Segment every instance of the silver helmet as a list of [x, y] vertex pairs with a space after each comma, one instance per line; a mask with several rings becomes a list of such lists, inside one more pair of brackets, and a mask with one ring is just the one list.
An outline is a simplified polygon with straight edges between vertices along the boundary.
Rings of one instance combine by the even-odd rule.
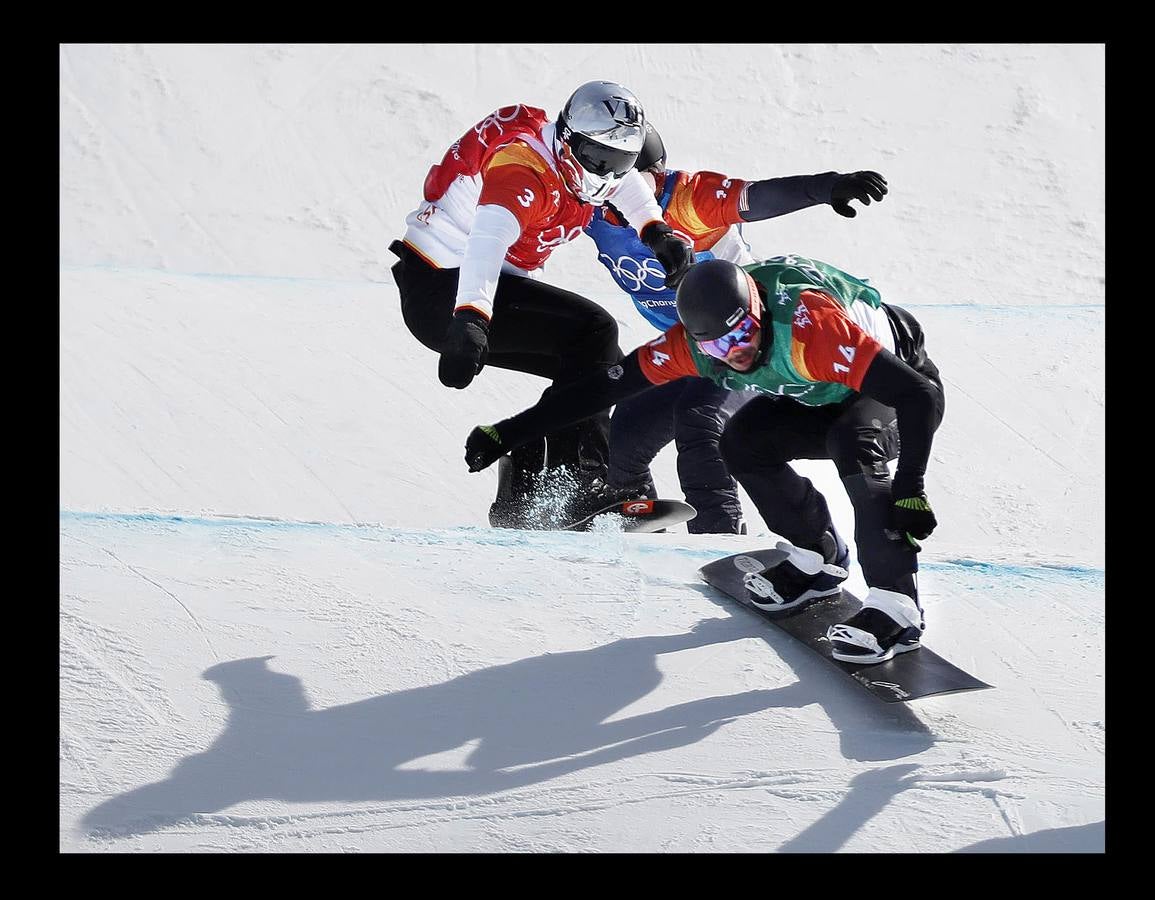
[[586, 202], [600, 206], [618, 183], [632, 168], [646, 141], [645, 117], [641, 104], [632, 92], [618, 84], [606, 81], [594, 81], [582, 85], [568, 99], [557, 119], [555, 137], [555, 149], [563, 178], [575, 195]]

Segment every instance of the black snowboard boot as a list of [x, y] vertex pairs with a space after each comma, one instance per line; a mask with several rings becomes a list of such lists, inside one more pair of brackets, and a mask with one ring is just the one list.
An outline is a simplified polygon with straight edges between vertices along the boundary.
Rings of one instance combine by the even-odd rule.
[[543, 440], [521, 447], [498, 460], [498, 485], [496, 498], [489, 509], [489, 521], [492, 527], [513, 528], [534, 528], [535, 511], [531, 501], [544, 463], [545, 445]]

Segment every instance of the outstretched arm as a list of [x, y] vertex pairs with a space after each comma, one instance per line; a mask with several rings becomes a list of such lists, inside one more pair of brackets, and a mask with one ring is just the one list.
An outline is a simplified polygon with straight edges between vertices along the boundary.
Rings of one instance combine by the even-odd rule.
[[864, 171], [849, 173], [828, 172], [814, 175], [799, 175], [753, 181], [731, 178], [717, 172], [701, 171], [688, 175], [679, 175], [680, 180], [671, 197], [668, 212], [697, 234], [712, 229], [769, 219], [821, 204], [830, 204], [841, 216], [854, 217], [857, 211], [848, 204], [852, 198], [865, 205], [882, 200], [888, 192], [886, 180], [878, 172]]
[[828, 172], [815, 175], [774, 178], [748, 183], [743, 189], [739, 202], [738, 212], [743, 221], [752, 222], [780, 216], [819, 204], [831, 204], [840, 215], [853, 218], [857, 212], [849, 205], [849, 199], [856, 199], [868, 206], [872, 200], [881, 201], [888, 191], [886, 180], [878, 173], [870, 170], [846, 174]]

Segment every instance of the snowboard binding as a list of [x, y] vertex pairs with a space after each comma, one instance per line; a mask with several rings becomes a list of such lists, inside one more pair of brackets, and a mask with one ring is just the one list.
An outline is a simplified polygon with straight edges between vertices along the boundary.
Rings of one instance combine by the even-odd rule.
[[758, 572], [747, 572], [742, 579], [752, 604], [767, 612], [776, 614], [801, 609], [820, 599], [841, 594], [841, 585], [849, 576], [848, 569], [825, 562], [821, 554], [794, 546], [786, 542], [779, 542], [776, 549], [788, 553], [785, 559]]

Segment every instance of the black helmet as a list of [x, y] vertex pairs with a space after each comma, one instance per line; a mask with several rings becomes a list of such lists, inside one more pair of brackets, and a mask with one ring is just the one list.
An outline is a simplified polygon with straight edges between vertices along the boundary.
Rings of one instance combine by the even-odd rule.
[[666, 151], [661, 136], [650, 122], [646, 120], [645, 127], [646, 135], [645, 142], [633, 167], [640, 171], [646, 171], [652, 168], [665, 168], [666, 158]]
[[677, 288], [676, 301], [678, 317], [690, 336], [699, 342], [716, 340], [729, 332], [750, 313], [759, 321], [761, 304], [754, 281], [744, 269], [731, 262], [719, 259], [708, 259], [691, 266]]

